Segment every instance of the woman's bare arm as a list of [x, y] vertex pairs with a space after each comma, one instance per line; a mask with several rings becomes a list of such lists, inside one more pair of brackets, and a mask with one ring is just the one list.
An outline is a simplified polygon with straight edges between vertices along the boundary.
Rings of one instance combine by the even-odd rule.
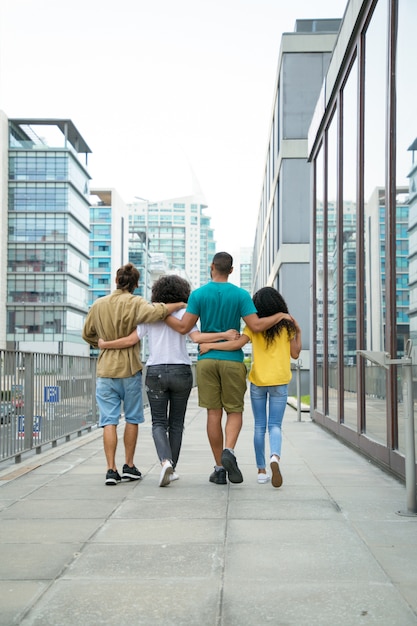
[[238, 339], [216, 343], [211, 342], [205, 343], [201, 343], [199, 346], [200, 354], [204, 354], [211, 350], [225, 350], [230, 351], [237, 350], [241, 348], [249, 341], [249, 337], [243, 333]]
[[125, 337], [113, 340], [106, 341], [100, 338], [99, 337], [98, 344], [99, 349], [121, 349], [130, 347], [134, 345], [139, 342], [139, 338], [136, 328], [131, 334]]
[[240, 337], [240, 333], [234, 329], [229, 329], [228, 331], [216, 333], [203, 333], [199, 331], [194, 331], [189, 333], [190, 338], [196, 343], [200, 344], [207, 342], [226, 341], [238, 339]]

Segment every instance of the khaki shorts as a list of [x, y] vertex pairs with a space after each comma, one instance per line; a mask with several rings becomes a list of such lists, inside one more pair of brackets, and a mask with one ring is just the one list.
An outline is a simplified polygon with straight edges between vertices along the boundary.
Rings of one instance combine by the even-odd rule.
[[224, 360], [208, 359], [202, 359], [197, 362], [197, 378], [199, 406], [209, 409], [223, 409], [228, 413], [243, 412], [244, 406], [244, 397], [247, 386], [246, 378], [247, 374], [245, 363]]

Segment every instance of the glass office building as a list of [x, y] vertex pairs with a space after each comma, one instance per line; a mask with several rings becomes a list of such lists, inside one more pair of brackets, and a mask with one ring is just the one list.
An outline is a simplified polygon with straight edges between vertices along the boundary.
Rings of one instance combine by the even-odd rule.
[[[88, 306], [89, 270], [89, 175], [86, 168], [89, 148], [71, 120], [10, 119], [9, 123], [8, 178], [7, 303], [6, 328], [7, 348], [50, 353], [86, 355], [89, 349], [80, 337]], [[85, 163], [80, 160], [80, 155], [84, 155]]]
[[[410, 334], [409, 313], [415, 302], [410, 262], [413, 257], [412, 235], [415, 222], [409, 204], [408, 188], [411, 163], [409, 148], [415, 136], [416, 113], [412, 73], [417, 51], [415, 28], [417, 21], [417, 3], [411, 0], [349, 0], [340, 31], [309, 131], [309, 159], [312, 165], [312, 248], [311, 252], [312, 340], [311, 414], [315, 420], [395, 474], [405, 477], [405, 447], [403, 387], [403, 368], [395, 364], [381, 365], [382, 354], [391, 360], [401, 359]], [[412, 357], [416, 362], [417, 346], [412, 346]], [[336, 223], [336, 236], [334, 236], [334, 208]], [[335, 285], [329, 298], [329, 285]]]

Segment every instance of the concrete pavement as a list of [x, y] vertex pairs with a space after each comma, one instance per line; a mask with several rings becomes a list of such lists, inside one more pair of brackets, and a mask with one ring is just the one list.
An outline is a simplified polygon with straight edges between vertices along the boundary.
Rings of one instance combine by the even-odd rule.
[[[283, 486], [279, 489], [257, 483], [252, 441], [253, 419], [247, 397], [243, 428], [236, 451], [245, 482], [239, 485], [216, 486], [207, 481], [213, 465], [205, 430], [205, 411], [198, 407], [196, 390], [192, 392], [187, 413], [183, 447], [178, 472], [181, 478], [166, 488], [158, 488], [159, 468], [152, 439], [149, 415], [141, 428], [136, 461], [144, 476], [141, 481], [105, 487], [105, 467], [100, 430], [12, 466], [0, 466], [0, 625], [49, 626], [155, 626], [256, 626], [266, 624], [282, 626], [327, 626], [388, 625], [409, 626], [417, 624], [417, 518], [397, 515], [406, 508], [406, 487], [316, 425], [305, 412], [298, 423], [297, 412], [288, 406], [285, 417], [282, 462]], [[118, 450], [119, 467], [123, 465], [122, 441]]]

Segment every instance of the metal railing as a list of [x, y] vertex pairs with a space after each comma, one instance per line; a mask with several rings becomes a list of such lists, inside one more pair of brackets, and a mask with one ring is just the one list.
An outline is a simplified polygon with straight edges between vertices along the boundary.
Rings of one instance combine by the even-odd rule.
[[96, 359], [87, 357], [69, 356], [13, 351], [0, 351], [0, 406], [1, 410], [0, 431], [0, 462], [14, 457], [16, 462], [20, 462], [23, 454], [33, 450], [40, 453], [47, 444], [55, 447], [59, 440], [68, 441], [74, 435], [78, 436], [97, 427], [98, 419], [95, 396], [96, 374]]

